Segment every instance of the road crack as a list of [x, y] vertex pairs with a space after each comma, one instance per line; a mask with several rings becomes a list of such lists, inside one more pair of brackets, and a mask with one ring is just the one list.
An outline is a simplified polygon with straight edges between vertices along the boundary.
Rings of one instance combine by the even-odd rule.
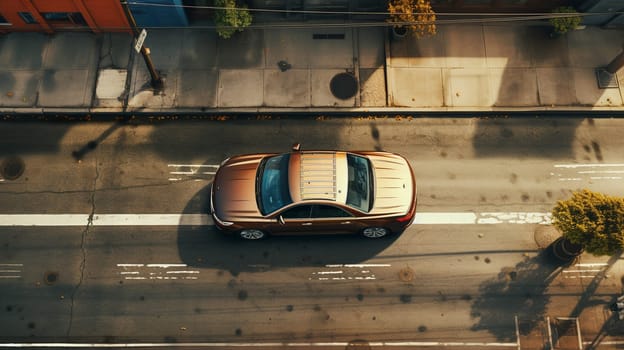
[[95, 157], [95, 177], [93, 183], [93, 187], [91, 191], [91, 211], [88, 218], [87, 224], [81, 235], [81, 242], [80, 247], [82, 255], [80, 266], [80, 277], [78, 282], [73, 291], [70, 299], [71, 303], [70, 308], [70, 317], [68, 327], [66, 334], [69, 338], [72, 329], [74, 313], [74, 307], [75, 297], [83, 282], [84, 278], [84, 274], [86, 267], [86, 259], [87, 255], [86, 248], [86, 238], [93, 224], [93, 220], [96, 208], [95, 201], [95, 197], [97, 190], [97, 183], [100, 175], [98, 166], [97, 157]]

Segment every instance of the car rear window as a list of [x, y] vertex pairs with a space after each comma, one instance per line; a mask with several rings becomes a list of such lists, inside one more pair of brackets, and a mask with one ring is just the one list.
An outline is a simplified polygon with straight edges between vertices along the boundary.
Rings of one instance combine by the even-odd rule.
[[259, 167], [256, 188], [257, 194], [257, 199], [260, 211], [264, 215], [271, 213], [293, 202], [292, 201], [289, 190], [288, 177], [288, 167], [290, 156], [288, 153], [264, 159]]

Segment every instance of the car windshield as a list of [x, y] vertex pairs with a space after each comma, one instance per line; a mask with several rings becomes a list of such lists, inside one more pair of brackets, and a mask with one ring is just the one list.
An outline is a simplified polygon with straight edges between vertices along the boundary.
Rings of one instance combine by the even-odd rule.
[[289, 194], [288, 174], [289, 154], [284, 154], [264, 159], [259, 168], [256, 187], [256, 194], [259, 207], [262, 214], [267, 215], [293, 202]]
[[370, 165], [368, 160], [363, 157], [351, 154], [347, 154], [348, 176], [348, 187], [346, 200], [346, 204], [361, 211], [368, 212], [372, 206], [371, 194], [372, 196], [372, 185]]

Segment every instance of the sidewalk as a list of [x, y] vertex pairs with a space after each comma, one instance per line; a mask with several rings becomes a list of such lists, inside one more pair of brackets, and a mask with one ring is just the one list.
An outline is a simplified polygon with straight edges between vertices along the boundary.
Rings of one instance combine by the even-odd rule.
[[[52, 36], [32, 33], [16, 33], [0, 36], [0, 112], [191, 112], [214, 112], [243, 111], [278, 112], [395, 111], [418, 112], [437, 111], [602, 110], [624, 111], [624, 73], [619, 70], [619, 87], [598, 89], [595, 69], [610, 62], [622, 49], [622, 31], [588, 27], [555, 39], [548, 37], [548, 27], [530, 26], [438, 25], [438, 34], [432, 38], [392, 40], [384, 28], [334, 28], [314, 29], [272, 28], [248, 30], [228, 40], [219, 39], [213, 30], [192, 29], [176, 30], [150, 30], [145, 45], [150, 48], [154, 65], [164, 78], [165, 90], [155, 94], [149, 85], [150, 77], [142, 57], [134, 52], [132, 39], [126, 34], [58, 33]], [[346, 72], [334, 86], [337, 97], [331, 92], [330, 83], [335, 76]]]

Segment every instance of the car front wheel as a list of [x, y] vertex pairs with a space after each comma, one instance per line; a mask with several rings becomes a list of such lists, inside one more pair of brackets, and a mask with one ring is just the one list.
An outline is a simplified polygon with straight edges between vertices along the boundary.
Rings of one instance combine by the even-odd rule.
[[263, 231], [255, 229], [244, 229], [239, 232], [240, 239], [241, 238], [247, 240], [257, 240], [262, 239], [266, 237], [266, 235]]
[[368, 227], [363, 230], [362, 233], [363, 236], [369, 238], [379, 238], [387, 236], [390, 233], [388, 229], [381, 227]]

